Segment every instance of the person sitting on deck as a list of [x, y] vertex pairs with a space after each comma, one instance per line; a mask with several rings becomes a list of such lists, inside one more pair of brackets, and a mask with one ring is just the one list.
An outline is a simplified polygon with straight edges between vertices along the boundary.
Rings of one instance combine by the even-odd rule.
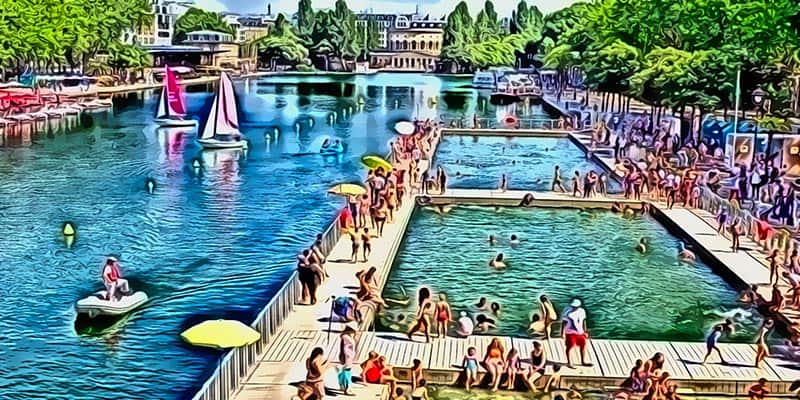
[[365, 302], [370, 301], [384, 307], [388, 307], [382, 297], [381, 297], [378, 283], [375, 275], [377, 271], [376, 267], [373, 266], [366, 270], [359, 271], [356, 275], [359, 281], [359, 290], [357, 293], [357, 298], [361, 301]]
[[104, 266], [102, 274], [102, 278], [107, 291], [106, 296], [106, 300], [117, 301], [117, 294], [125, 295], [130, 292], [128, 281], [122, 278], [118, 262], [116, 258], [112, 257], [108, 257]]
[[748, 398], [751, 400], [761, 400], [765, 398], [769, 393], [769, 392], [766, 386], [767, 384], [767, 379], [761, 377], [759, 380], [748, 388]]

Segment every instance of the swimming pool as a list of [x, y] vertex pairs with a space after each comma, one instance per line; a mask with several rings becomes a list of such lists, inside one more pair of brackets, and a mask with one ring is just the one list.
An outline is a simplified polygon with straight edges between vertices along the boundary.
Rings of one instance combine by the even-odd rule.
[[[559, 313], [577, 296], [587, 307], [589, 331], [594, 338], [689, 341], [703, 340], [710, 325], [721, 320], [720, 312], [736, 307], [737, 291], [700, 260], [693, 266], [679, 262], [676, 257], [679, 241], [651, 217], [624, 218], [611, 212], [542, 208], [500, 208], [469, 206], [457, 206], [442, 216], [425, 207], [416, 210], [388, 280], [385, 296], [395, 298], [404, 290], [413, 298], [420, 284], [427, 285], [435, 293], [445, 293], [455, 312], [466, 311], [474, 316], [482, 312], [498, 321], [498, 329], [492, 334], [524, 336], [532, 312], [536, 310], [539, 294], [549, 295]], [[393, 324], [399, 315], [412, 316], [414, 304], [413, 300], [407, 308], [392, 306], [381, 320], [385, 328]], [[751, 339], [758, 316], [754, 314], [743, 321], [733, 340], [746, 341]], [[499, 317], [472, 307], [483, 296], [502, 305]], [[506, 256], [509, 267], [503, 271], [488, 267], [488, 261], [500, 251]], [[640, 237], [649, 238], [650, 248], [644, 256], [634, 249]], [[510, 234], [516, 234], [522, 241], [517, 245], [509, 245]], [[498, 244], [490, 246], [486, 238], [491, 234], [500, 239]], [[401, 323], [394, 327], [404, 330], [406, 326]]]
[[[170, 399], [190, 397], [210, 373], [222, 353], [190, 347], [182, 342], [178, 334], [193, 323], [210, 318], [229, 318], [250, 322], [294, 269], [295, 253], [322, 231], [343, 201], [325, 193], [332, 184], [360, 179], [365, 172], [359, 160], [364, 153], [386, 153], [394, 122], [408, 118], [477, 112], [479, 93], [462, 87], [468, 80], [444, 80], [419, 74], [378, 74], [368, 77], [278, 77], [236, 82], [242, 130], [251, 142], [250, 151], [201, 151], [192, 132], [157, 129], [151, 124], [158, 98], [157, 90], [117, 96], [113, 112], [86, 116], [75, 130], [49, 132], [33, 137], [29, 144], [7, 141], [10, 147], [0, 149], [0, 220], [4, 233], [0, 237], [0, 365], [0, 399], [55, 397], [74, 399]], [[75, 334], [73, 303], [100, 287], [100, 265], [105, 255], [116, 254], [133, 286], [149, 293], [150, 303], [117, 326], [96, 335]], [[209, 87], [198, 87], [186, 94], [190, 117], [201, 118], [210, 102]], [[345, 142], [345, 153], [335, 157], [320, 157], [317, 148], [324, 136], [334, 136]], [[60, 234], [62, 222], [70, 219], [77, 225], [77, 240], [69, 249]], [[157, 180], [154, 194], [144, 191], [147, 177]], [[439, 104], [431, 105], [423, 99], [441, 95]], [[192, 166], [195, 158], [203, 164], [196, 172]], [[496, 114], [493, 105], [481, 112]]]
[[[550, 190], [555, 165], [561, 168], [562, 183], [568, 191], [573, 189], [570, 180], [575, 171], [579, 171], [582, 175], [591, 170], [601, 173], [605, 172], [602, 166], [586, 158], [586, 154], [567, 137], [501, 137], [446, 135], [438, 147], [436, 159], [438, 165], [443, 166], [449, 177], [448, 187], [491, 189], [497, 188], [502, 174], [506, 174], [509, 180], [509, 188], [525, 190]], [[609, 191], [613, 192], [619, 186], [615, 181], [609, 180]]]

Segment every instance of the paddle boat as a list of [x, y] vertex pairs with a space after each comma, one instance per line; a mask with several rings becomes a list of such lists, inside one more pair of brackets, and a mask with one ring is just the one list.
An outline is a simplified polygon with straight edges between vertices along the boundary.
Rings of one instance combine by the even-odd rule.
[[167, 66], [165, 69], [164, 84], [162, 88], [162, 92], [161, 97], [154, 121], [159, 125], [163, 127], [194, 127], [197, 123], [191, 119], [186, 119], [186, 109], [181, 90], [174, 72]]
[[228, 75], [222, 71], [219, 81], [218, 89], [215, 98], [204, 127], [197, 141], [202, 145], [204, 149], [225, 149], [246, 148], [247, 144], [239, 130], [238, 113], [233, 85]]
[[139, 291], [126, 295], [122, 296], [117, 299], [111, 300], [107, 298], [107, 293], [104, 289], [87, 297], [77, 301], [75, 305], [75, 309], [80, 318], [83, 315], [93, 318], [101, 316], [122, 316], [131, 312], [140, 307], [148, 301], [148, 296], [143, 291]]

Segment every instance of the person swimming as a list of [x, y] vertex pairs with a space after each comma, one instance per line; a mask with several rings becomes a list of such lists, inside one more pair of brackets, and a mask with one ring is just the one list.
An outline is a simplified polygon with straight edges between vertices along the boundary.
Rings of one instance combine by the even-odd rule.
[[479, 332], [487, 332], [491, 329], [496, 328], [495, 320], [488, 318], [482, 314], [478, 314], [476, 317], [476, 323], [475, 330]]
[[643, 237], [641, 237], [636, 247], [637, 251], [643, 254], [647, 252], [647, 239]]
[[499, 253], [489, 262], [489, 266], [495, 268], [506, 268], [507, 265], [505, 264], [504, 259], [503, 253]]
[[500, 304], [497, 302], [492, 302], [490, 306], [490, 308], [492, 312], [494, 315], [499, 317], [500, 308]]
[[615, 202], [612, 203], [611, 210], [614, 213], [619, 213], [623, 212], [623, 208], [620, 203], [615, 201]]
[[678, 257], [681, 261], [692, 262], [694, 262], [696, 258], [695, 254], [691, 251], [686, 248], [684, 243], [683, 242], [679, 242], [679, 246]]
[[510, 244], [515, 245], [520, 243], [520, 241], [516, 234], [512, 234], [510, 237]]
[[488, 242], [492, 246], [496, 244], [497, 241], [493, 235], [489, 235]]

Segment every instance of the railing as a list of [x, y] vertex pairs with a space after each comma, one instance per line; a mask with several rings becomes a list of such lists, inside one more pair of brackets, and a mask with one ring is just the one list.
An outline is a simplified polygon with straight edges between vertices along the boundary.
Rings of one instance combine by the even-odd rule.
[[[248, 346], [229, 350], [220, 361], [216, 369], [192, 399], [197, 400], [226, 400], [236, 391], [260, 358], [270, 341], [290, 312], [294, 310], [295, 301], [302, 290], [297, 271], [294, 271], [287, 281], [261, 311], [250, 326], [262, 334], [260, 340]], [[324, 256], [328, 256], [336, 245], [342, 234], [338, 214], [322, 235], [320, 249]], [[390, 150], [385, 159], [392, 161], [394, 157], [393, 150]]]
[[[294, 310], [295, 302], [302, 290], [297, 271], [294, 271], [287, 281], [261, 311], [250, 326], [261, 333], [260, 340], [248, 346], [229, 350], [220, 361], [216, 369], [193, 398], [193, 400], [226, 400], [236, 391], [260, 358], [270, 341], [290, 312]], [[322, 236], [320, 249], [325, 256], [329, 255], [341, 235], [338, 216], [331, 222]]]
[[763, 238], [759, 238], [757, 225], [759, 220], [757, 217], [753, 216], [751, 212], [731, 205], [729, 201], [721, 197], [715, 193], [709, 188], [704, 186], [700, 186], [700, 195], [698, 207], [714, 215], [718, 215], [723, 208], [726, 209], [729, 215], [728, 221], [732, 222], [738, 219], [741, 221], [744, 228], [743, 234], [768, 251], [777, 250], [781, 252], [785, 255], [791, 254], [794, 249], [798, 248], [798, 244], [791, 237], [791, 233], [786, 229], [772, 226], [773, 233]]
[[479, 129], [543, 129], [550, 130], [569, 129], [560, 127], [559, 128], [560, 120], [558, 119], [522, 118], [518, 118], [514, 124], [506, 124], [502, 121], [498, 121], [494, 118], [477, 118], [478, 125], [475, 126], [476, 119], [451, 118], [443, 120], [445, 123], [444, 128]]

